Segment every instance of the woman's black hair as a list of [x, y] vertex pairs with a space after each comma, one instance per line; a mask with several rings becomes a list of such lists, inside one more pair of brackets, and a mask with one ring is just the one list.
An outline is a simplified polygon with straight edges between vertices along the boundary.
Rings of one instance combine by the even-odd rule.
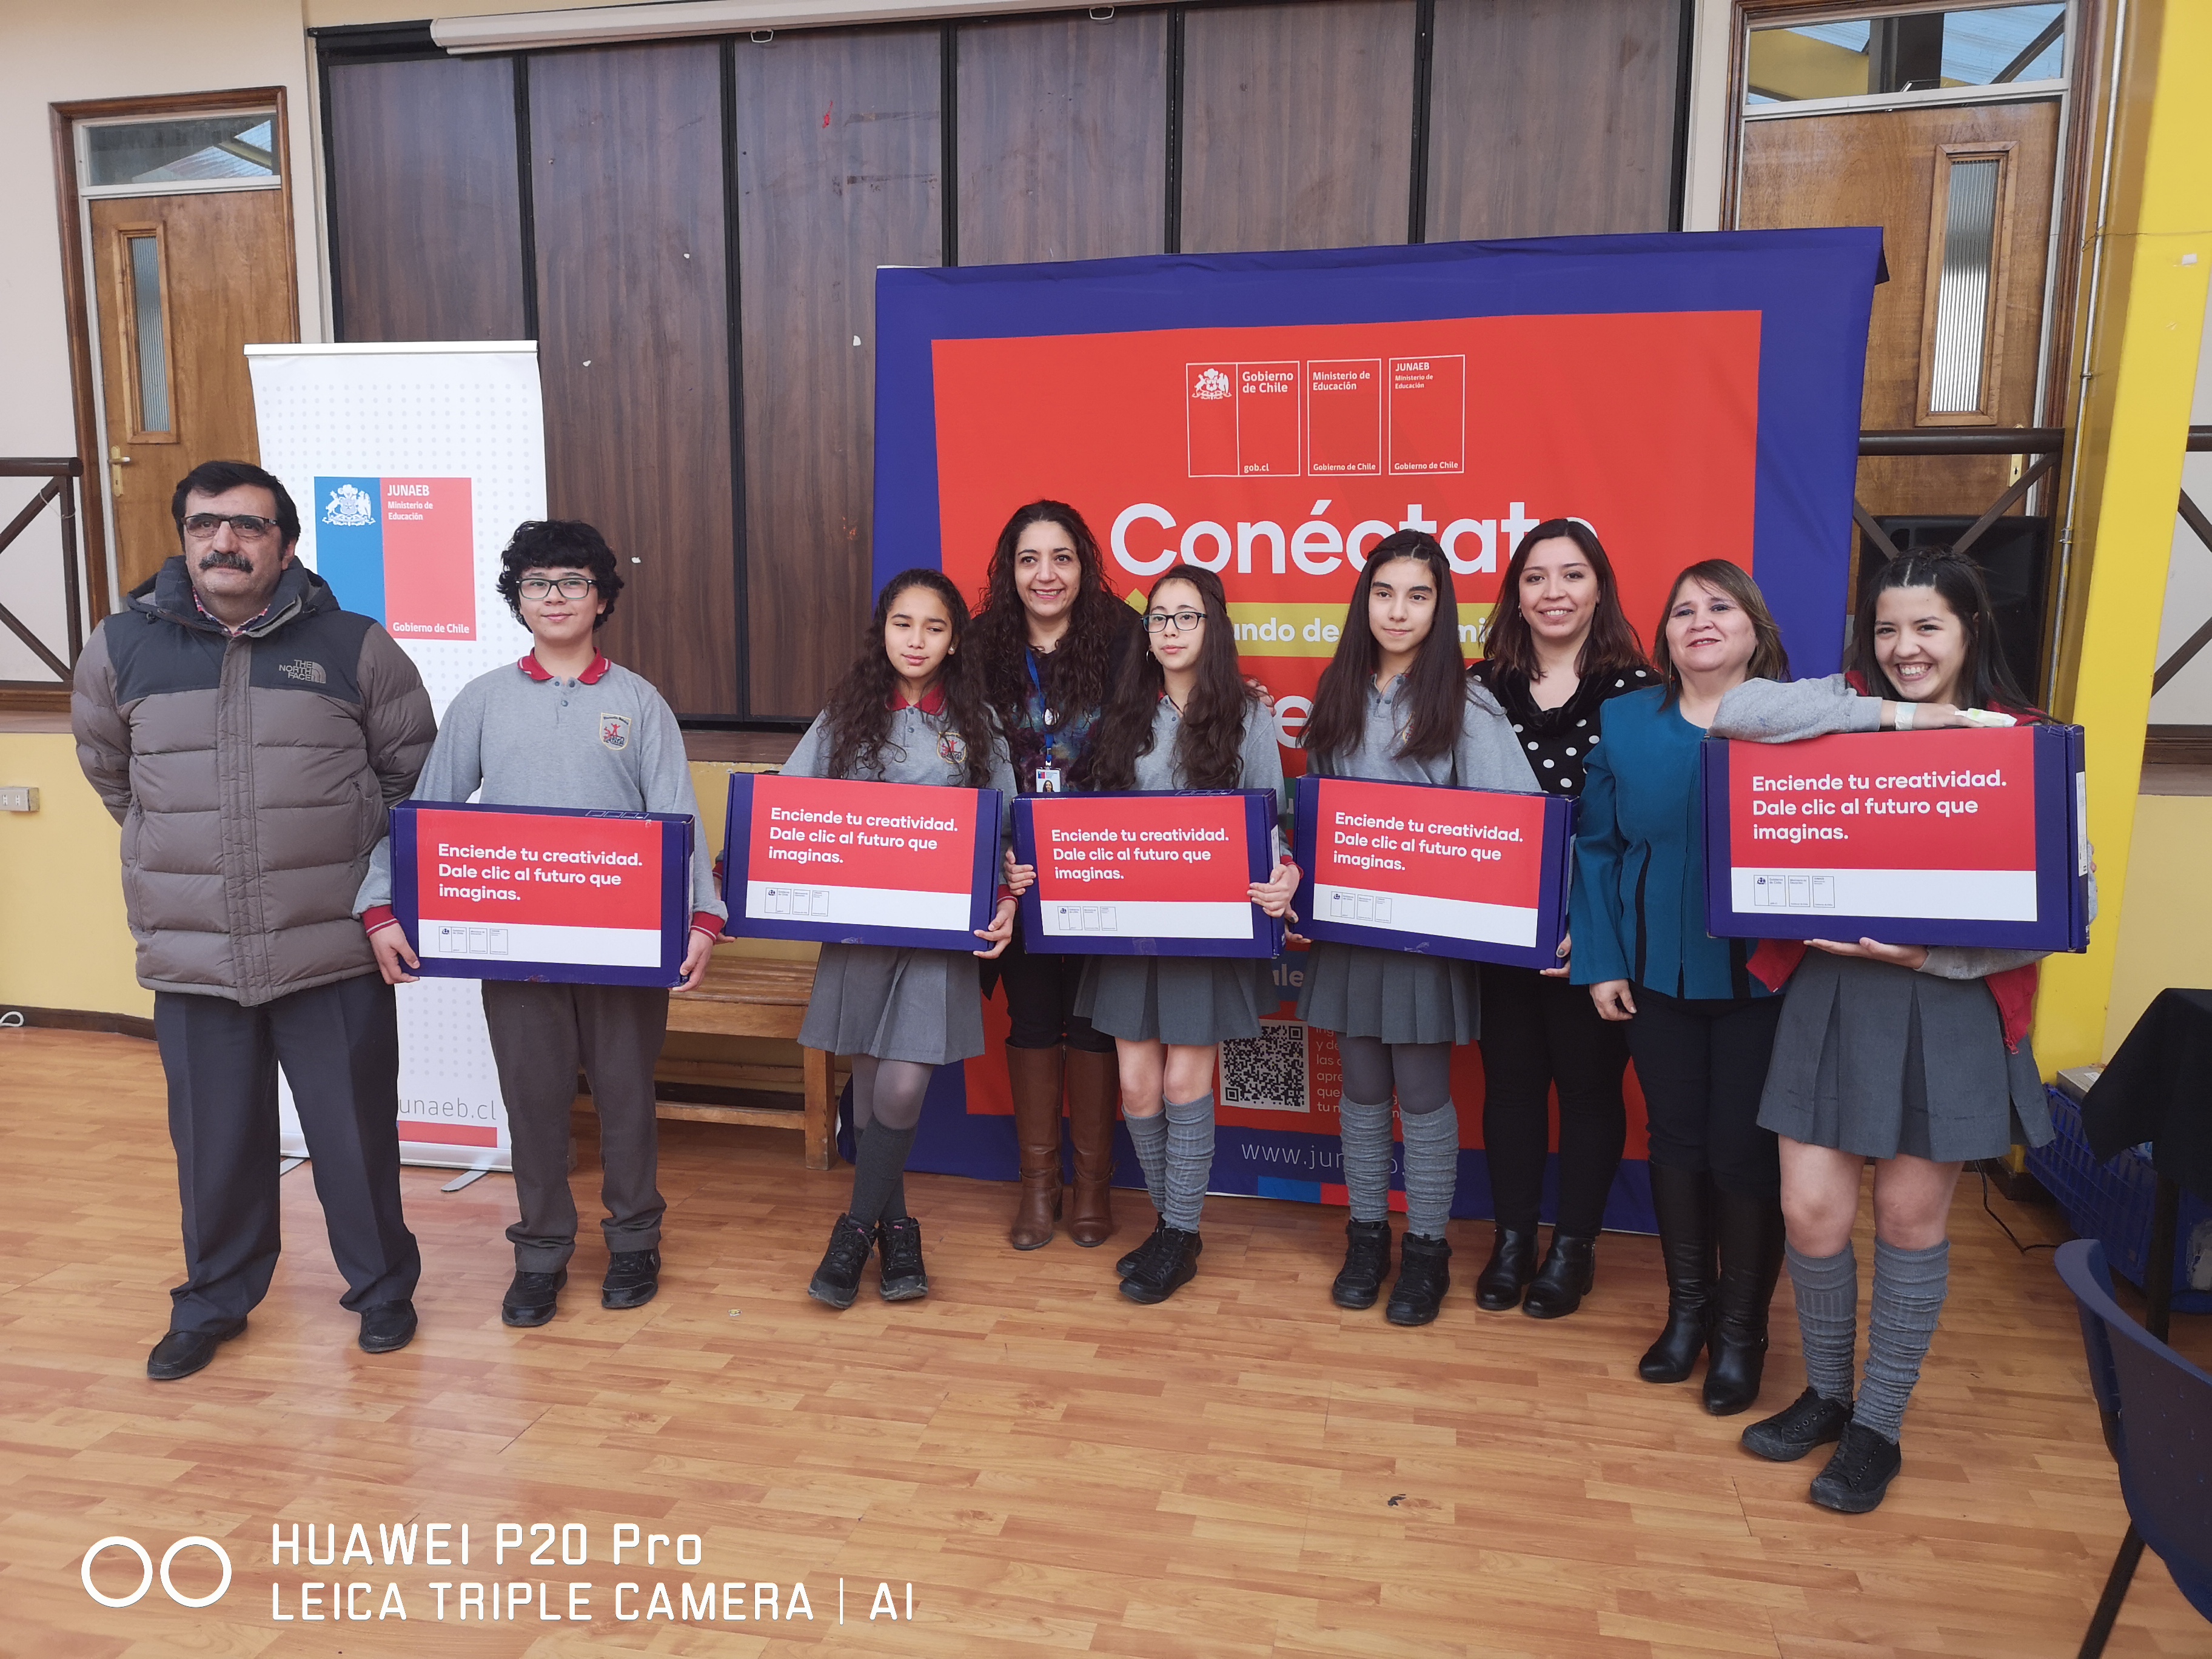
[[1460, 651], [1458, 605], [1449, 562], [1437, 539], [1424, 532], [1399, 530], [1371, 548], [1353, 590], [1334, 655], [1322, 673], [1302, 744], [1309, 755], [1327, 763], [1357, 749], [1365, 726], [1367, 693], [1380, 665], [1381, 651], [1369, 623], [1369, 599], [1376, 571], [1394, 561], [1412, 559], [1427, 563], [1437, 593], [1434, 623], [1405, 677], [1410, 715], [1402, 730], [1398, 753], [1407, 758], [1432, 759], [1453, 749], [1462, 733], [1466, 698], [1465, 665]]
[[533, 568], [550, 570], [575, 569], [589, 573], [604, 608], [595, 621], [595, 630], [612, 616], [617, 597], [625, 585], [616, 556], [595, 526], [582, 520], [526, 521], [518, 526], [501, 556], [501, 566], [495, 588], [520, 622], [520, 583], [523, 572]]
[[[1147, 611], [1169, 583], [1183, 582], [1198, 592], [1206, 629], [1196, 666], [1196, 680], [1184, 709], [1175, 743], [1185, 786], [1194, 789], [1233, 789], [1238, 786], [1246, 723], [1257, 713], [1257, 695], [1242, 677], [1224, 591], [1218, 574], [1203, 568], [1177, 564], [1156, 579], [1147, 599]], [[1076, 782], [1085, 790], [1125, 790], [1135, 788], [1136, 761], [1152, 749], [1158, 703], [1165, 689], [1164, 669], [1150, 649], [1131, 653], [1124, 662], [1091, 750], [1077, 769]]]
[[1544, 541], [1564, 538], [1574, 544], [1591, 567], [1598, 586], [1597, 604], [1576, 662], [1577, 678], [1649, 666], [1644, 648], [1622, 606], [1613, 568], [1596, 532], [1577, 519], [1557, 518], [1539, 523], [1521, 539], [1509, 562], [1486, 635], [1485, 659], [1532, 683], [1540, 672], [1531, 629], [1519, 601], [1521, 584], [1532, 550]]
[[1966, 636], [1966, 653], [1959, 678], [1959, 694], [1967, 707], [1981, 708], [1996, 705], [2018, 713], [2039, 714], [2015, 681], [2005, 657], [1990, 598], [1981, 570], [1972, 560], [1945, 547], [1913, 550], [1884, 563], [1862, 598], [1853, 634], [1850, 663], [1873, 695], [1903, 702], [1902, 695], [1881, 666], [1875, 653], [1876, 610], [1881, 592], [1901, 588], [1932, 587], [1960, 622]]
[[976, 674], [973, 657], [960, 647], [971, 631], [968, 608], [957, 586], [939, 570], [917, 568], [894, 575], [882, 588], [853, 662], [833, 690], [826, 708], [831, 746], [826, 771], [832, 777], [854, 777], [876, 769], [892, 725], [892, 696], [902, 689], [884, 639], [887, 624], [899, 598], [910, 589], [925, 588], [939, 599], [951, 621], [952, 639], [936, 686], [945, 696], [944, 727], [964, 740], [964, 787], [977, 788], [988, 785], [996, 730]]

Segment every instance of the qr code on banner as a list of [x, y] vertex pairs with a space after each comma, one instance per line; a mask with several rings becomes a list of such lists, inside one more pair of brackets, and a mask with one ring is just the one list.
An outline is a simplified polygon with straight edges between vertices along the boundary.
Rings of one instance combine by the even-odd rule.
[[1259, 1037], [1226, 1041], [1221, 1046], [1222, 1104], [1231, 1109], [1307, 1113], [1310, 1111], [1307, 1026], [1297, 1020], [1263, 1020]]

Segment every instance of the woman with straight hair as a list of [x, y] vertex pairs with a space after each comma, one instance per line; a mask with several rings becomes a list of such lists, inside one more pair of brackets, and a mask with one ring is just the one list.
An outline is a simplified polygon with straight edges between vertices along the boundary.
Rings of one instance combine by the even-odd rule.
[[[1962, 1164], [2050, 1140], [2054, 1133], [2028, 1033], [2041, 952], [1814, 939], [1801, 944], [1763, 941], [1750, 967], [1784, 994], [1775, 1054], [1762, 1095], [1759, 1121], [1778, 1135], [1787, 1256], [1803, 1346], [1808, 1387], [1793, 1405], [1743, 1431], [1745, 1449], [1774, 1462], [1796, 1462], [1822, 1443], [1841, 1442], [1808, 1492], [1814, 1504], [1849, 1514], [1876, 1508], [1901, 1466], [1900, 1425], [1948, 1291], [1948, 1214]], [[1969, 559], [1941, 549], [1910, 552], [1886, 564], [1861, 601], [1847, 673], [1792, 684], [1754, 678], [1727, 695], [1711, 726], [1716, 735], [1778, 743], [1838, 732], [1908, 731], [1984, 723], [1960, 712], [1991, 710], [2020, 721], [2040, 720], [2006, 665], [1984, 581]], [[1872, 1298], [1863, 1380], [1855, 1377], [1859, 1276], [1852, 1239], [1865, 1166], [1875, 1165]]]
[[[1117, 1263], [1122, 1294], [1144, 1305], [1161, 1303], [1194, 1277], [1202, 1243], [1199, 1227], [1214, 1146], [1213, 1085], [1222, 1041], [1259, 1036], [1261, 1014], [1275, 1002], [1271, 962], [1252, 958], [1094, 956], [1088, 958], [1075, 1008], [1116, 1043], [1123, 1112], [1159, 1218], [1151, 1236]], [[1200, 567], [1174, 567], [1152, 586], [1144, 617], [1149, 648], [1127, 659], [1083, 769], [1082, 787], [1102, 791], [1267, 790], [1281, 812], [1283, 775], [1273, 718], [1238, 672], [1233, 629], [1219, 577]], [[1299, 878], [1296, 865], [1284, 859], [1268, 882], [1250, 884], [1248, 896], [1273, 917], [1286, 915]]]
[[[976, 933], [988, 948], [970, 952], [861, 945], [823, 944], [799, 1042], [811, 1048], [853, 1056], [852, 1091], [855, 1156], [852, 1196], [809, 1287], [809, 1295], [840, 1310], [851, 1306], [872, 1251], [882, 1254], [880, 1291], [885, 1302], [919, 1298], [928, 1292], [919, 1224], [906, 1209], [902, 1176], [933, 1071], [984, 1052], [976, 958], [995, 958], [1011, 937], [1018, 879], [1002, 890], [992, 925]], [[997, 789], [1009, 803], [1014, 791], [1005, 747], [963, 643], [969, 617], [959, 592], [939, 571], [916, 568], [893, 577], [882, 590], [854, 661], [781, 770], [787, 775]]]
[[[988, 565], [986, 597], [972, 631], [972, 650], [987, 696], [1007, 738], [1012, 770], [1020, 793], [1056, 793], [1070, 788], [1088, 753], [1119, 667], [1136, 649], [1141, 629], [1109, 586], [1098, 544], [1079, 512], [1064, 502], [1038, 500], [1015, 511], [1001, 531]], [[1008, 1241], [1018, 1250], [1048, 1244], [1063, 1212], [1061, 1105], [1065, 1096], [1073, 1181], [1066, 1208], [1069, 1235], [1079, 1246], [1096, 1247], [1114, 1232], [1110, 1195], [1115, 1159], [1115, 1045], [1073, 1008], [1085, 958], [1060, 955], [1024, 939], [1018, 929], [1003, 956], [986, 971], [981, 988], [1003, 988], [1011, 1024], [1006, 1051], [1021, 1178]]]
[[[1298, 1017], [1337, 1034], [1342, 1074], [1340, 1119], [1344, 1177], [1350, 1201], [1346, 1261], [1331, 1289], [1335, 1305], [1358, 1310], [1373, 1306], [1391, 1269], [1392, 1238], [1388, 1221], [1394, 1096], [1402, 1125], [1407, 1227], [1385, 1318], [1405, 1327], [1434, 1321], [1449, 1284], [1447, 1224], [1456, 1186], [1459, 1131], [1449, 1079], [1452, 1048], [1480, 1035], [1480, 991], [1473, 964], [1453, 958], [1320, 941], [1309, 951]], [[1321, 679], [1303, 741], [1310, 765], [1318, 775], [1535, 793], [1538, 786], [1526, 752], [1492, 693], [1468, 678], [1460, 652], [1459, 612], [1449, 562], [1433, 536], [1403, 529], [1376, 544], [1361, 568], [1334, 654]]]
[[[1570, 941], [1560, 945], [1560, 965], [1543, 969], [1481, 963], [1483, 1128], [1497, 1224], [1490, 1261], [1475, 1282], [1476, 1304], [1494, 1312], [1518, 1305], [1532, 1318], [1557, 1318], [1573, 1313], [1593, 1285], [1596, 1239], [1625, 1145], [1626, 1121], [1622, 1085], [1629, 1053], [1620, 1025], [1601, 1019], [1586, 993], [1567, 981]], [[1531, 528], [1510, 559], [1490, 621], [1486, 657], [1469, 672], [1502, 705], [1545, 793], [1578, 799], [1600, 733], [1601, 708], [1613, 698], [1656, 684], [1640, 642], [1621, 606], [1613, 568], [1597, 534], [1582, 520], [1557, 517]], [[1535, 1250], [1550, 1134], [1550, 1095], [1556, 1084], [1559, 1101], [1559, 1182], [1553, 1233], [1540, 1268]]]
[[1703, 1404], [1716, 1416], [1741, 1412], [1757, 1399], [1767, 1342], [1768, 1310], [1782, 1261], [1779, 1176], [1774, 1137], [1757, 1119], [1781, 1002], [1748, 971], [1749, 944], [1708, 935], [1699, 748], [1725, 695], [1748, 678], [1786, 676], [1787, 652], [1755, 582], [1735, 563], [1716, 558], [1691, 565], [1675, 579], [1656, 632], [1653, 665], [1661, 684], [1617, 697], [1603, 709], [1601, 745], [1587, 768], [1571, 908], [1572, 982], [1586, 986], [1601, 1018], [1623, 1023], [1647, 1104], [1650, 1178], [1668, 1290], [1667, 1323], [1638, 1365], [1647, 1382], [1681, 1382], [1710, 1345]]

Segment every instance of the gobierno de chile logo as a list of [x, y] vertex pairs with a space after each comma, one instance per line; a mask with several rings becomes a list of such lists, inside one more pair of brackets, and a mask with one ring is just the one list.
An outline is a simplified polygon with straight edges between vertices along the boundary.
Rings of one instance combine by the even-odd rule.
[[1228, 374], [1218, 368], [1209, 367], [1200, 374], [1192, 390], [1192, 396], [1200, 400], [1212, 401], [1224, 399], [1231, 396], [1233, 389], [1232, 383]]

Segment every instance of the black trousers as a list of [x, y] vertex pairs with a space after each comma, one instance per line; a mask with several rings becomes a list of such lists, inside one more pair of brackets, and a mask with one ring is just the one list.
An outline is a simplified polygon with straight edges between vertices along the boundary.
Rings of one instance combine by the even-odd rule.
[[234, 1328], [265, 1297], [280, 1252], [278, 1065], [291, 1085], [334, 1259], [349, 1287], [340, 1304], [351, 1312], [411, 1299], [421, 1273], [420, 1250], [403, 1216], [399, 1183], [396, 1011], [392, 990], [373, 974], [298, 992], [252, 1008], [217, 995], [155, 993], [155, 1025], [167, 1082], [169, 1127], [178, 1160], [186, 1281], [173, 1290], [172, 1331], [219, 1331]]
[[481, 997], [508, 1119], [519, 1220], [507, 1230], [519, 1271], [552, 1273], [564, 1267], [574, 1253], [579, 1216], [568, 1179], [571, 1123], [580, 1065], [589, 1082], [599, 1125], [605, 1241], [610, 1253], [657, 1249], [666, 1206], [657, 1187], [657, 1122], [653, 1071], [665, 1040], [669, 994], [665, 988], [485, 981]]
[[1019, 926], [997, 963], [998, 981], [1004, 991], [1012, 1024], [1006, 1047], [1036, 1050], [1062, 1046], [1090, 1053], [1115, 1053], [1115, 1039], [1095, 1030], [1088, 1018], [1074, 1013], [1074, 1004], [1088, 957], [1029, 951]]
[[1587, 988], [1528, 969], [1486, 963], [1481, 969], [1482, 1053], [1485, 1078], [1483, 1132], [1498, 1224], [1516, 1231], [1535, 1231], [1552, 1131], [1548, 1097], [1556, 1085], [1559, 1100], [1559, 1197], [1555, 1227], [1571, 1237], [1593, 1237], [1601, 1229], [1603, 1212], [1622, 1156], [1627, 1127], [1622, 1081], [1629, 1057], [1627, 1037], [1620, 1024], [1600, 1018]]
[[1638, 983], [1632, 987], [1638, 1013], [1628, 1024], [1628, 1039], [1647, 1104], [1650, 1162], [1669, 1168], [1710, 1174], [1717, 1188], [1743, 1197], [1779, 1200], [1778, 1138], [1756, 1122], [1783, 1000], [1780, 995], [1737, 1000], [1675, 999]]

